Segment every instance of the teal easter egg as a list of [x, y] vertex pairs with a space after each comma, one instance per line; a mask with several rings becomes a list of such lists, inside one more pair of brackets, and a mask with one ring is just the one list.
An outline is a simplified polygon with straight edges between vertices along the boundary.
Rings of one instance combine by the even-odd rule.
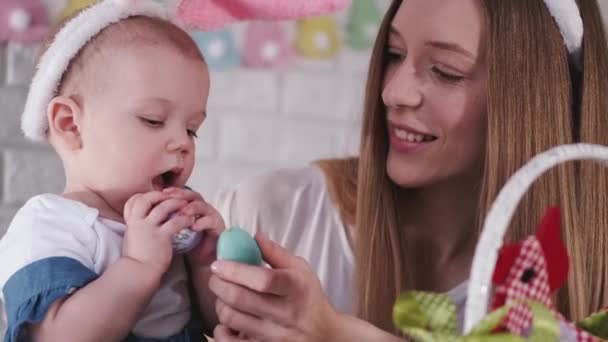
[[252, 265], [262, 265], [262, 258], [260, 250], [256, 242], [249, 233], [238, 227], [231, 227], [222, 232], [217, 243], [217, 258], [221, 260], [229, 260]]

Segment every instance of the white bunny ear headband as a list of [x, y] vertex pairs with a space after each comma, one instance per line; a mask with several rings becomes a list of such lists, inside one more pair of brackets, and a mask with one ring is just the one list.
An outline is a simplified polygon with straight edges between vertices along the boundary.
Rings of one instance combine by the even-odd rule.
[[556, 22], [570, 56], [571, 60], [576, 66], [578, 70], [582, 70], [582, 59], [581, 61], [583, 37], [584, 31], [582, 18], [576, 0], [544, 0], [544, 2], [549, 11]]
[[171, 1], [135, 0], [102, 0], [102, 1], [84, 10], [66, 23], [56, 35], [52, 43], [41, 57], [35, 74], [31, 83], [21, 122], [22, 131], [27, 138], [36, 141], [43, 141], [47, 139], [48, 123], [46, 115], [47, 106], [55, 95], [60, 82], [71, 61], [90, 40], [108, 26], [132, 16], [145, 16], [158, 18], [172, 22], [181, 27], [174, 15], [175, 11], [175, 6], [170, 5]]
[[[112, 24], [132, 16], [140, 15], [160, 18], [182, 26], [175, 17], [175, 5], [178, 0], [104, 0], [85, 10], [64, 25], [41, 58], [35, 75], [32, 81], [22, 117], [21, 127], [26, 137], [35, 141], [42, 141], [46, 140], [48, 125], [46, 114], [47, 105], [55, 95], [62, 77], [72, 60], [85, 45], [95, 36], [105, 28]], [[557, 24], [573, 62], [580, 68], [580, 58], [583, 36], [583, 23], [576, 0], [543, 0]], [[288, 1], [306, 1], [304, 0], [284, 0]]]

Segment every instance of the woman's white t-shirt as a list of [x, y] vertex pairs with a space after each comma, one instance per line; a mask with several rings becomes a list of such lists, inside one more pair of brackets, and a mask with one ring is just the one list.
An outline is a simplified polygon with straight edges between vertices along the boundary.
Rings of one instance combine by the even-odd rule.
[[[308, 262], [311, 268], [318, 276], [331, 304], [341, 312], [353, 314], [353, 285], [354, 259], [346, 228], [329, 194], [323, 172], [315, 164], [306, 167], [297, 169], [280, 170], [253, 177], [220, 192], [216, 205], [226, 222], [226, 226], [238, 226], [252, 233], [263, 231], [273, 240], [294, 254], [303, 258]], [[449, 291], [461, 314], [466, 296], [466, 282]]]

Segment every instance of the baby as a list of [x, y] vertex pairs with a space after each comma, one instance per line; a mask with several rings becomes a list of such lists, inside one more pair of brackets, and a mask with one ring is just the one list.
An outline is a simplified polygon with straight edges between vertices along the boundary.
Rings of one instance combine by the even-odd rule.
[[[217, 237], [225, 227], [222, 218], [200, 195], [184, 188], [194, 167], [196, 133], [205, 121], [210, 84], [209, 73], [199, 50], [188, 34], [168, 19], [164, 5], [150, 0], [134, 2], [107, 0], [83, 11], [66, 23], [47, 43], [31, 87], [22, 122], [25, 135], [32, 140], [48, 140], [63, 162], [66, 184], [62, 194], [44, 194], [33, 197], [18, 211], [0, 245], [0, 284], [8, 318], [8, 329], [4, 341], [42, 340], [47, 341], [204, 341], [202, 323], [196, 321], [194, 313], [201, 314], [210, 330], [216, 321], [212, 298], [207, 286], [209, 264], [214, 260]], [[174, 238], [187, 227], [204, 235], [203, 240], [183, 258], [173, 247]]]

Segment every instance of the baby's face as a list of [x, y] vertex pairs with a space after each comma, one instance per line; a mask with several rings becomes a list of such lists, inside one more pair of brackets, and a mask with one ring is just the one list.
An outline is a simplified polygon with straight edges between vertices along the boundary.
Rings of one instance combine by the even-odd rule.
[[94, 58], [90, 73], [86, 74], [88, 85], [82, 103], [83, 114], [81, 123], [82, 149], [79, 154], [78, 172], [85, 177], [85, 186], [103, 196], [113, 207], [122, 209], [127, 199], [134, 194], [171, 187], [180, 187], [185, 184], [192, 172], [194, 166], [196, 133], [205, 120], [210, 84], [208, 71], [203, 61], [182, 55], [176, 48], [138, 43], [137, 46], [120, 47]]

